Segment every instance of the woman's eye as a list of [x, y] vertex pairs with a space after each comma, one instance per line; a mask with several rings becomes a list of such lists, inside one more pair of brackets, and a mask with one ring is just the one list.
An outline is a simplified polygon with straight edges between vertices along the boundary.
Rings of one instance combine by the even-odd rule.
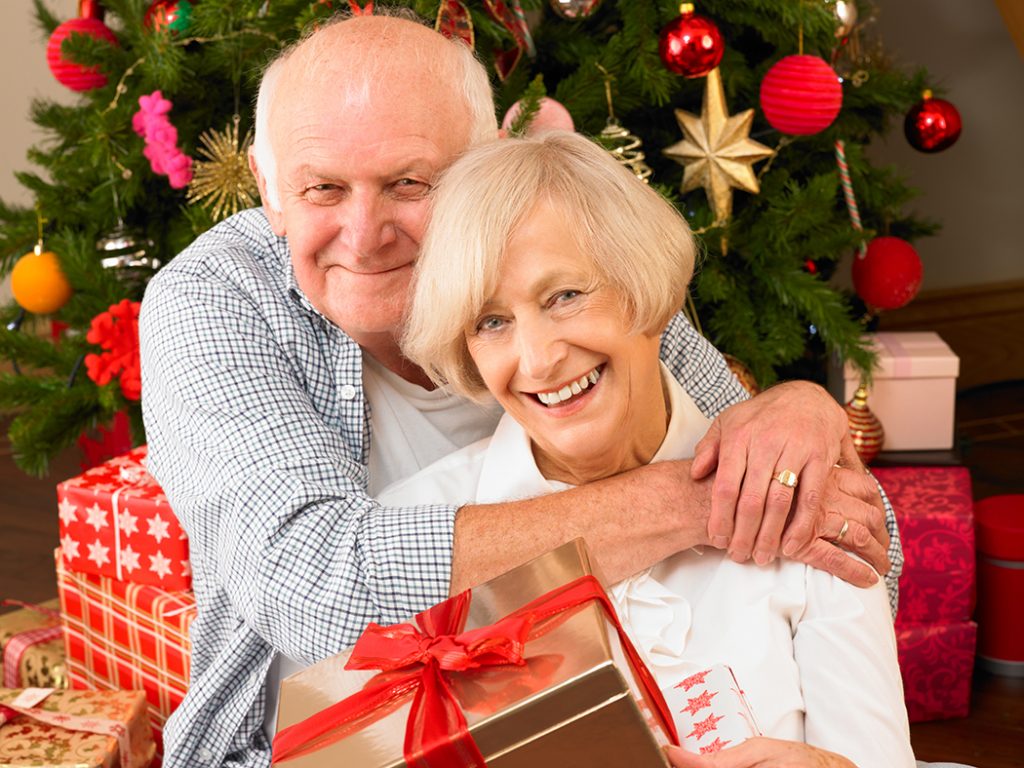
[[581, 291], [573, 289], [569, 289], [558, 292], [554, 295], [551, 302], [553, 304], [562, 303], [574, 300], [583, 294]]
[[490, 316], [482, 319], [477, 323], [476, 328], [477, 332], [487, 332], [499, 330], [503, 326], [504, 322], [501, 318]]

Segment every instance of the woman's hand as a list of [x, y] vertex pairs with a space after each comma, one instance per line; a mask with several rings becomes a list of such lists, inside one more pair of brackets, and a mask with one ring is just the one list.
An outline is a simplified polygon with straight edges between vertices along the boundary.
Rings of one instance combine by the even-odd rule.
[[666, 751], [673, 768], [857, 768], [852, 762], [842, 756], [803, 743], [760, 737], [756, 737], [747, 740], [738, 746], [724, 749], [716, 753], [701, 755], [694, 754], [677, 747], [668, 747]]
[[[781, 542], [783, 554], [824, 569], [852, 583], [865, 587], [876, 579], [871, 570], [829, 542], [837, 537], [844, 520], [850, 521], [841, 545], [860, 555], [882, 574], [888, 571], [888, 537], [884, 523], [885, 511], [873, 479], [865, 473], [850, 438], [846, 413], [820, 386], [804, 381], [794, 381], [778, 385], [752, 399], [730, 407], [718, 417], [697, 447], [690, 474], [696, 479], [715, 473], [708, 533], [713, 546], [727, 548], [734, 560], [741, 562], [751, 558], [763, 565], [778, 556]], [[775, 478], [786, 469], [797, 476], [796, 488], [790, 488]]]

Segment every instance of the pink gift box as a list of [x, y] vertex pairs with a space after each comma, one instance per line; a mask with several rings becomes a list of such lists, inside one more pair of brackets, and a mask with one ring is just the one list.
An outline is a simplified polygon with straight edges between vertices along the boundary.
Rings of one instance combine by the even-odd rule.
[[188, 542], [161, 488], [145, 469], [146, 446], [142, 446], [57, 485], [61, 546], [66, 567], [75, 571], [110, 577], [124, 581], [155, 586], [168, 590], [186, 590], [191, 588]]
[[873, 473], [886, 492], [893, 505], [900, 531], [905, 561], [900, 583], [900, 599], [897, 624], [965, 621], [972, 615], [975, 596], [975, 547], [973, 505], [970, 473], [964, 467], [899, 467], [874, 469]]
[[[868, 406], [880, 420], [885, 431], [884, 451], [924, 450], [945, 450], [953, 447], [955, 392], [956, 379], [959, 371], [959, 359], [942, 339], [934, 332], [883, 332], [872, 335], [871, 341], [878, 355], [878, 366], [873, 373], [873, 382], [869, 390]], [[833, 361], [828, 372], [828, 389], [843, 405], [851, 400], [860, 382], [860, 375], [851, 365]]]
[[972, 621], [898, 627], [896, 631], [897, 647], [907, 709], [910, 723], [967, 716], [969, 712], [971, 685], [974, 663], [977, 625]]

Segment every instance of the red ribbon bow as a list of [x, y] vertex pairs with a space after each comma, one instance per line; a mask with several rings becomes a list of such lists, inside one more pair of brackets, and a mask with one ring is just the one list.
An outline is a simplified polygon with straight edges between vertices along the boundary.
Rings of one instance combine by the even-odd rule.
[[655, 705], [656, 714], [675, 745], [679, 741], [669, 710], [653, 678], [621, 626], [606, 594], [593, 576], [587, 575], [549, 592], [492, 625], [463, 632], [472, 594], [466, 591], [416, 616], [416, 625], [400, 624], [387, 627], [371, 624], [356, 643], [345, 669], [382, 669], [361, 691], [276, 734], [273, 745], [273, 764], [314, 752], [349, 735], [356, 723], [364, 722], [380, 709], [414, 692], [403, 749], [404, 760], [412, 768], [485, 768], [486, 764], [472, 737], [463, 714], [443, 673], [506, 664], [523, 665], [526, 641], [537, 635], [544, 621], [596, 599], [617, 630], [624, 649], [641, 684]]

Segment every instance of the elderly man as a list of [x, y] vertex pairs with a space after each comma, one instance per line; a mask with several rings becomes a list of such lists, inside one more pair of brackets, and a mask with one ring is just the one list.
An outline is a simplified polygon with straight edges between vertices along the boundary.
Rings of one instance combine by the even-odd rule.
[[[275, 60], [264, 76], [257, 106], [257, 136], [252, 162], [265, 207], [240, 213], [206, 233], [150, 281], [140, 318], [146, 423], [151, 466], [189, 535], [197, 603], [190, 691], [165, 729], [167, 766], [267, 766], [274, 697], [281, 659], [309, 663], [350, 645], [369, 621], [393, 622], [584, 532], [610, 578], [618, 579], [695, 544], [727, 545], [734, 558], [766, 562], [782, 551], [864, 585], [875, 580], [874, 572], [827, 541], [839, 539], [884, 571], [888, 541], [879, 491], [850, 453], [844, 415], [819, 388], [795, 382], [736, 406], [745, 397], [719, 356], [683, 319], [675, 319], [663, 340], [663, 357], [710, 417], [724, 411], [695, 462], [652, 465], [595, 484], [534, 500], [491, 506], [383, 508], [371, 498], [381, 487], [494, 430], [498, 414], [437, 390], [399, 354], [397, 339], [434, 179], [466, 147], [498, 135], [486, 73], [467, 49], [408, 19], [362, 16], [324, 26]], [[698, 529], [680, 524], [691, 517], [709, 521]], [[797, 512], [780, 539], [794, 497]], [[682, 504], [703, 514], [679, 516]], [[718, 465], [714, 488], [705, 478]]]

